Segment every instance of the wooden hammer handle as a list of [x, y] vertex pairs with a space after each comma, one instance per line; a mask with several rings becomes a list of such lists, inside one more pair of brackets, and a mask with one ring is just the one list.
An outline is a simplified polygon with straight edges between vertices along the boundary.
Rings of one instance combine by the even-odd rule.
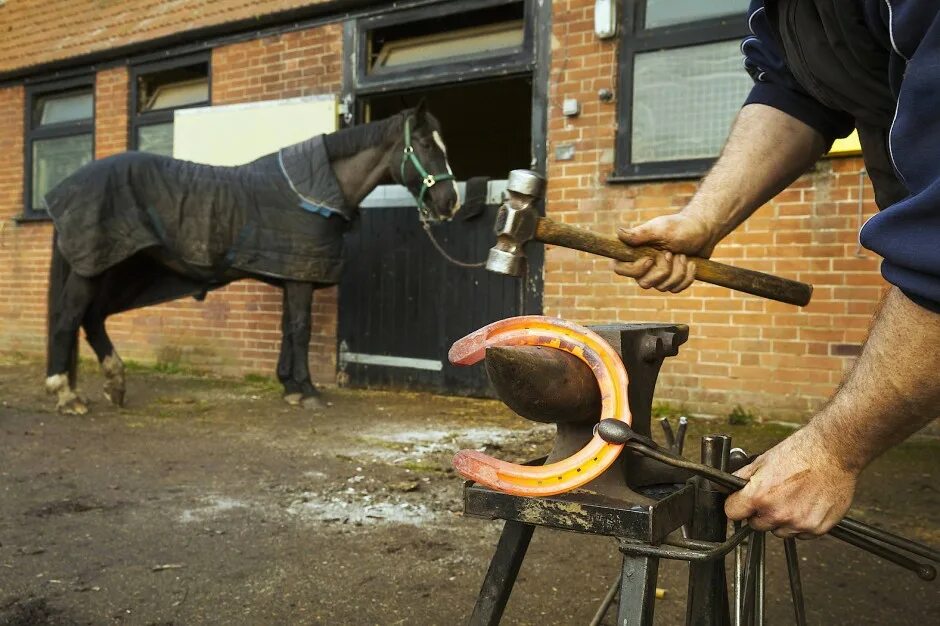
[[[695, 279], [773, 300], [800, 306], [806, 306], [811, 298], [813, 287], [807, 284], [752, 270], [739, 268], [698, 257], [688, 257], [696, 264]], [[544, 243], [570, 248], [622, 261], [633, 261], [643, 257], [659, 254], [663, 251], [648, 247], [632, 248], [616, 238], [598, 235], [589, 231], [539, 217], [536, 228], [535, 239]]]

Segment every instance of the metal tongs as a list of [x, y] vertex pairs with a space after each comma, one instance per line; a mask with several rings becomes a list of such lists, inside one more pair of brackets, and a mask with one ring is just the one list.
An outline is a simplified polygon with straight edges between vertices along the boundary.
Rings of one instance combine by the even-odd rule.
[[[831, 536], [864, 550], [909, 570], [925, 581], [933, 581], [936, 577], [936, 566], [910, 558], [909, 554], [920, 556], [935, 563], [940, 562], [940, 552], [930, 547], [850, 518], [845, 517], [827, 533]], [[599, 422], [595, 432], [604, 440], [613, 444], [620, 444], [629, 449], [644, 456], [671, 466], [689, 471], [733, 492], [741, 489], [747, 485], [748, 481], [716, 468], [690, 461], [679, 455], [660, 446], [650, 438], [636, 433], [622, 420], [604, 419]]]

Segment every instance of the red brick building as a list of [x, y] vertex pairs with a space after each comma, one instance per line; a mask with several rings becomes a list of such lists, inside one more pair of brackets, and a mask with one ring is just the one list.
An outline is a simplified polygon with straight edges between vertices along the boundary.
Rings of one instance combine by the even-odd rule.
[[[748, 85], [737, 46], [745, 33], [743, 0], [707, 3], [492, 0], [399, 2], [266, 0], [215, 0], [152, 2], [7, 0], [0, 15], [0, 352], [40, 355], [44, 350], [46, 276], [52, 227], [34, 200], [71, 166], [132, 148], [161, 150], [172, 124], [173, 97], [181, 107], [244, 103], [331, 94], [343, 105], [342, 122], [380, 117], [423, 95], [440, 118], [458, 177], [503, 178], [510, 168], [535, 166], [548, 174], [547, 214], [555, 219], [602, 231], [678, 209], [692, 195], [698, 178], [714, 157]], [[509, 312], [536, 311], [581, 322], [664, 321], [690, 324], [692, 339], [664, 370], [657, 396], [693, 411], [722, 414], [738, 403], [767, 416], [804, 416], [828, 397], [863, 340], [871, 314], [884, 287], [875, 255], [857, 247], [857, 228], [876, 210], [861, 159], [851, 155], [824, 159], [717, 248], [715, 259], [814, 283], [812, 304], [799, 309], [699, 284], [680, 296], [645, 292], [611, 272], [609, 261], [554, 247], [533, 258], [532, 276], [500, 305]], [[210, 294], [205, 302], [181, 301], [116, 316], [108, 324], [116, 345], [126, 359], [170, 362], [232, 374], [272, 372], [279, 346], [280, 293], [248, 280]], [[357, 360], [343, 356], [349, 334], [367, 323], [343, 309], [364, 299], [340, 287], [316, 294], [311, 362], [318, 381], [328, 383]], [[371, 305], [386, 313], [398, 306], [405, 321], [430, 310], [468, 332], [477, 318], [459, 318], [446, 298], [407, 311], [411, 300], [373, 288]], [[433, 358], [377, 341], [371, 351], [380, 357], [409, 359], [434, 377]], [[458, 300], [483, 280], [444, 272]], [[389, 230], [371, 235], [370, 217], [358, 240], [384, 246]], [[596, 11], [612, 4], [617, 9], [610, 23], [595, 23]], [[429, 379], [370, 375], [365, 382], [425, 381]], [[400, 227], [420, 230], [408, 211]], [[444, 383], [435, 388], [460, 392], [473, 391]]]

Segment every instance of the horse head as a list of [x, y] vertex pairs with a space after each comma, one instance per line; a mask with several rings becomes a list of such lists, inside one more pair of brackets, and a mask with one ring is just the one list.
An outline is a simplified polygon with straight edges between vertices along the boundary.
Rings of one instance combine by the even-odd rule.
[[396, 182], [405, 186], [415, 198], [422, 220], [429, 221], [450, 220], [460, 208], [458, 189], [452, 170], [447, 159], [446, 147], [442, 137], [439, 124], [435, 117], [429, 113], [423, 102], [416, 107], [402, 112], [401, 135], [396, 145], [398, 157], [391, 160], [392, 177]]

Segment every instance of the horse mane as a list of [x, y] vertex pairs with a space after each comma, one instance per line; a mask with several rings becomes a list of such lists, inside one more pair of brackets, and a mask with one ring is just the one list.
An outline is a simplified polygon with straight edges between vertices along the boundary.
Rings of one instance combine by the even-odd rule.
[[[383, 144], [387, 139], [401, 135], [405, 118], [413, 113], [415, 109], [407, 109], [383, 119], [338, 130], [324, 136], [326, 150], [331, 159], [340, 159], [350, 157], [368, 148]], [[427, 120], [433, 130], [439, 130], [439, 123], [433, 115], [427, 114]]]
[[331, 159], [338, 159], [350, 157], [368, 148], [384, 144], [394, 130], [403, 128], [403, 115], [399, 113], [390, 117], [365, 124], [357, 125], [339, 130], [324, 136], [325, 146]]

